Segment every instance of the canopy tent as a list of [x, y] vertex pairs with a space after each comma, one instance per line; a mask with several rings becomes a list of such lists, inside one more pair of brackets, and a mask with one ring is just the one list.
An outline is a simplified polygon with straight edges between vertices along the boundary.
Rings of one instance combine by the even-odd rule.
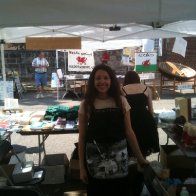
[[[124, 40], [150, 38], [160, 38], [179, 37], [196, 36], [196, 14], [195, 10], [196, 4], [196, 0], [147, 0], [102, 0], [98, 1], [92, 0], [86, 0], [82, 1], [76, 0], [36, 0], [32, 1], [28, 0], [2, 0], [0, 8], [0, 39], [4, 39], [6, 43], [21, 43], [25, 42], [25, 37], [30, 36], [81, 36], [83, 45], [96, 42], [103, 43], [103, 47], [107, 46], [106, 42], [116, 40]], [[116, 25], [122, 28], [118, 31], [110, 31], [109, 28]]]
[[1, 28], [7, 27], [36, 26], [65, 25], [73, 25], [84, 24], [82, 25], [105, 24], [130, 23], [130, 22], [148, 25], [152, 25], [152, 23], [159, 23], [158, 26], [183, 20], [196, 20], [196, 14], [195, 10], [196, 4], [195, 0], [147, 0], [98, 0], [100, 1], [92, 0], [82, 0], [84, 1], [76, 0], [33, 0], [35, 1], [27, 0], [1, 0], [0, 15], [0, 24]]
[[101, 49], [110, 49], [108, 50], [117, 49], [121, 49], [124, 47], [138, 46], [142, 45], [141, 43], [141, 39], [162, 38], [181, 37], [196, 36], [196, 20], [191, 21], [183, 21], [169, 24], [165, 25], [160, 28], [154, 28], [151, 26], [132, 23], [126, 24], [118, 24], [118, 26], [122, 28], [118, 31], [110, 31], [109, 29], [113, 24], [88, 26], [86, 25], [76, 25], [54, 26], [26, 27], [12, 27], [4, 28], [0, 29], [0, 39], [5, 41], [7, 43], [25, 43], [26, 37], [76, 37], [80, 36], [82, 41], [82, 48], [84, 49], [89, 48], [94, 50]]
[[[195, 10], [196, 4], [196, 0], [147, 0], [102, 0], [98, 1], [92, 0], [55, 0], [57, 1], [51, 0], [1, 0], [0, 13], [0, 40], [3, 40], [7, 43], [18, 43], [25, 42], [25, 37], [30, 36], [82, 36], [82, 46], [83, 48], [92, 46], [95, 49], [108, 49], [111, 45], [117, 48], [131, 44], [131, 39], [156, 38], [183, 37], [192, 36], [196, 36], [196, 14]], [[110, 27], [115, 27], [115, 25], [120, 27], [119, 31], [110, 31]], [[3, 54], [2, 56], [2, 66], [4, 66]], [[3, 47], [0, 48], [3, 53]]]
[[160, 28], [154, 28], [151, 26], [132, 23], [126, 24], [118, 24], [117, 28], [120, 27], [120, 30], [112, 31], [111, 32], [110, 27], [116, 27], [111, 24], [103, 25], [96, 25], [90, 26], [85, 25], [81, 25], [51, 26], [27, 27], [20, 27], [4, 28], [0, 30], [0, 39], [4, 40], [8, 43], [24, 43], [27, 36], [30, 37], [76, 37], [80, 36], [83, 42], [89, 41], [96, 42], [106, 42], [116, 40], [122, 40], [120, 41], [133, 39], [154, 38], [161, 38], [180, 37], [184, 37], [196, 35], [196, 20], [194, 21], [187, 21], [169, 24], [164, 26]]
[[[81, 1], [77, 0], [36, 0], [32, 1], [28, 0], [2, 0], [0, 8], [0, 39], [3, 39], [7, 43], [24, 43], [27, 36], [82, 36], [82, 44], [83, 48], [91, 46], [96, 49], [100, 47], [100, 49], [108, 48], [108, 43], [111, 47], [112, 40], [120, 40], [122, 44], [127, 46], [127, 42], [132, 42], [126, 40], [139, 39], [180, 37], [195, 36], [196, 34], [196, 14], [195, 10], [196, 4], [196, 0], [147, 0], [102, 0], [98, 1], [92, 0], [85, 0]], [[115, 25], [120, 27], [120, 31], [110, 31], [109, 28], [114, 26]], [[119, 44], [113, 44], [113, 48], [119, 48]]]

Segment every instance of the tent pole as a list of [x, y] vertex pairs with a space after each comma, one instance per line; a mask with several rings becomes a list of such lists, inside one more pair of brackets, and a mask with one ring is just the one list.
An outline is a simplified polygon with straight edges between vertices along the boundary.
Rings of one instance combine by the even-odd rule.
[[67, 67], [66, 60], [66, 51], [64, 51], [64, 60], [65, 66], [64, 64], [65, 68], [65, 76], [67, 74], [67, 70], [66, 67]]
[[[56, 50], [56, 70], [57, 70], [59, 66], [58, 63], [58, 50]], [[59, 84], [57, 84], [57, 102], [59, 99]]]
[[66, 77], [65, 75], [66, 79], [66, 81], [65, 88], [66, 86], [65, 90], [66, 88], [66, 94], [67, 92], [68, 85], [67, 82], [67, 69], [68, 71], [67, 64], [67, 56], [66, 52], [68, 51], [64, 51], [64, 57], [65, 69], [65, 73]]
[[4, 40], [0, 40], [1, 48], [1, 58], [2, 68], [3, 82], [4, 86], [3, 84], [3, 98], [4, 102], [6, 97], [7, 99], [7, 92], [6, 89], [7, 91], [6, 86], [7, 86], [6, 81], [6, 77], [5, 64], [4, 51], [4, 47], [5, 41]]

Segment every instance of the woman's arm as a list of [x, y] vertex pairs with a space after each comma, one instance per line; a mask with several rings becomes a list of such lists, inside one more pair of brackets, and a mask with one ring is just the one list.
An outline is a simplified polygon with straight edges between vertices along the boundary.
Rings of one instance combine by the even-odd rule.
[[138, 144], [137, 139], [132, 128], [131, 123], [130, 117], [130, 113], [128, 110], [125, 114], [125, 125], [126, 137], [128, 142], [132, 149], [132, 150], [134, 153], [139, 163], [139, 164], [143, 165], [144, 164], [148, 164], [148, 161], [146, 161], [141, 152]]
[[120, 86], [121, 94], [124, 96], [126, 96], [124, 88], [125, 87], [121, 84]]
[[88, 180], [85, 164], [85, 139], [86, 135], [87, 121], [87, 116], [84, 114], [80, 114], [79, 112], [79, 157], [80, 173], [80, 179], [85, 183], [89, 182], [88, 181]]

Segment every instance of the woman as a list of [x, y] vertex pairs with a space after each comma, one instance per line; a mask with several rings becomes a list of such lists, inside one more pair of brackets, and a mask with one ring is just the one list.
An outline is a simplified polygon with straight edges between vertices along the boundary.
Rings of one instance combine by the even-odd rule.
[[[156, 123], [153, 117], [153, 108], [151, 95], [151, 91], [147, 86], [140, 83], [140, 78], [138, 74], [134, 71], [130, 71], [126, 73], [124, 80], [124, 86], [122, 89], [127, 100], [131, 108], [130, 113], [131, 120], [131, 124], [135, 133], [141, 150], [144, 157], [148, 156], [152, 153], [159, 152], [159, 140]], [[140, 195], [142, 191], [144, 178], [142, 173], [141, 173], [139, 169], [138, 171], [134, 177], [134, 181], [132, 185], [132, 190], [135, 196], [136, 195]], [[129, 147], [128, 149], [129, 153], [129, 157], [130, 156], [132, 155], [132, 151]]]
[[120, 195], [124, 196], [129, 195], [128, 183], [127, 145], [126, 138], [129, 143], [140, 165], [143, 165], [148, 163], [144, 158], [140, 150], [134, 133], [131, 126], [130, 115], [129, 111], [130, 107], [125, 98], [121, 96], [120, 86], [116, 77], [112, 69], [104, 64], [95, 66], [90, 76], [86, 93], [85, 98], [81, 103], [79, 111], [79, 149], [80, 171], [80, 177], [83, 182], [88, 184], [87, 187], [87, 196], [106, 195]]
[[130, 112], [131, 120], [131, 124], [135, 133], [136, 136], [141, 150], [144, 156], [148, 156], [152, 153], [159, 152], [159, 141], [156, 122], [155, 121], [153, 115], [153, 107], [152, 103], [151, 90], [145, 85], [140, 83], [140, 78], [138, 74], [134, 71], [130, 71], [126, 73], [124, 80], [123, 88], [122, 89], [129, 104], [131, 108]]

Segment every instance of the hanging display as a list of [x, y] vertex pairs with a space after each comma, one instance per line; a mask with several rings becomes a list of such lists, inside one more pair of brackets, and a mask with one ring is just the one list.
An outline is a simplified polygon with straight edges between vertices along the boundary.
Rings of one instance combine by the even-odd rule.
[[138, 52], [140, 53], [135, 53], [135, 71], [138, 72], [155, 72], [157, 69], [157, 53], [155, 52]]
[[94, 62], [94, 58], [93, 51], [91, 50], [86, 51], [82, 50], [69, 50], [68, 53], [68, 71], [81, 72], [91, 72], [94, 67], [95, 63]]

